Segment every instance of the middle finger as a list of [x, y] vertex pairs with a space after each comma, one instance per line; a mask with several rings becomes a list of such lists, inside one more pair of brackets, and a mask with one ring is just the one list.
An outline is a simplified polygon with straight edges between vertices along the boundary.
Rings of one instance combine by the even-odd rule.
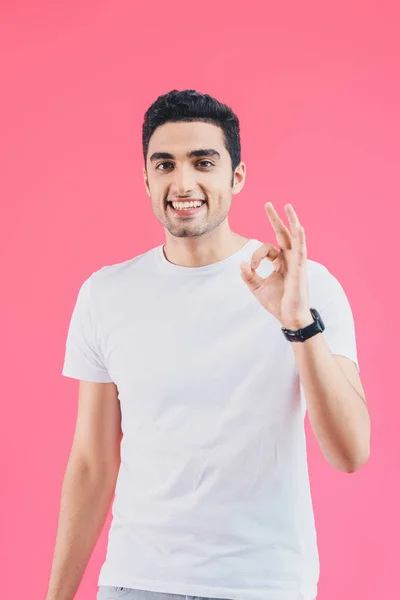
[[282, 221], [279, 216], [277, 212], [270, 201], [265, 204], [266, 212], [274, 229], [279, 246], [284, 249], [291, 249], [292, 245], [292, 239], [291, 234], [289, 230]]

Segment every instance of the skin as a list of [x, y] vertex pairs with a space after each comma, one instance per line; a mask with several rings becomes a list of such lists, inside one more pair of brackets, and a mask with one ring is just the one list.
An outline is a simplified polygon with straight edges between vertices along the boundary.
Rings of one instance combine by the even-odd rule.
[[[239, 194], [245, 182], [246, 166], [244, 162], [239, 163], [233, 175], [231, 158], [224, 145], [222, 128], [212, 124], [199, 122], [188, 123], [167, 123], [157, 128], [150, 139], [146, 163], [143, 173], [146, 191], [150, 199], [155, 217], [164, 226], [166, 241], [164, 252], [167, 259], [174, 264], [191, 267], [197, 267], [221, 261], [240, 249], [249, 240], [231, 231], [228, 219], [233, 195]], [[198, 215], [181, 217], [175, 216], [168, 210], [166, 200], [171, 199], [189, 200], [195, 198], [206, 199], [208, 203]], [[219, 153], [220, 158], [211, 156], [188, 157], [187, 152], [201, 149], [213, 149]], [[153, 162], [150, 157], [157, 152], [166, 152], [173, 155], [174, 159], [159, 159]]]

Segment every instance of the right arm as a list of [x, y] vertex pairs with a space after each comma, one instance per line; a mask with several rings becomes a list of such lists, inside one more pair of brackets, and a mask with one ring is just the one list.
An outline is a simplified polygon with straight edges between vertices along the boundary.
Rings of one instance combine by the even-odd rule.
[[54, 554], [46, 600], [73, 600], [106, 519], [114, 493], [120, 462], [121, 422], [120, 406], [116, 387], [114, 383], [98, 383], [79, 381], [79, 405], [74, 438], [63, 482], [57, 533]]

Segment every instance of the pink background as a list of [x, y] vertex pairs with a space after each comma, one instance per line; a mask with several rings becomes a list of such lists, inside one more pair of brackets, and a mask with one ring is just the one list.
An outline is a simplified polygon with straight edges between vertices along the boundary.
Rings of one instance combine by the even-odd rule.
[[[395, 357], [399, 357], [399, 227], [400, 49], [396, 3], [361, 1], [333, 2], [269, 2], [147, 2], [71, 0], [65, 3], [4, 1], [0, 10], [1, 82], [1, 226], [2, 412], [0, 423], [2, 488], [1, 499], [1, 598], [44, 600], [53, 551], [61, 486], [75, 424], [79, 382], [61, 377], [67, 329], [79, 286], [90, 273], [104, 265], [123, 261], [165, 241], [163, 230], [154, 217], [142, 181], [141, 126], [145, 110], [160, 95], [172, 89], [196, 88], [230, 104], [241, 120], [243, 158], [249, 171], [243, 192], [234, 198], [230, 219], [232, 229], [246, 236], [276, 242], [262, 206], [271, 199], [282, 216], [284, 203], [292, 202], [306, 230], [309, 258], [325, 264], [343, 284], [355, 316], [361, 374], [372, 418], [372, 454], [368, 465], [353, 475], [339, 473], [324, 460], [306, 420], [310, 471], [321, 558], [321, 574], [318, 600], [374, 600], [398, 598], [400, 475], [399, 396]], [[95, 599], [98, 573], [104, 557], [109, 519], [85, 573], [76, 599]]]

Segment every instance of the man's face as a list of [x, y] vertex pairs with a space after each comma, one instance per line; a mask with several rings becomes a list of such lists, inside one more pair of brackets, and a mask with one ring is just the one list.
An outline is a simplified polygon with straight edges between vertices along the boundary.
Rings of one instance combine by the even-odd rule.
[[[195, 237], [204, 235], [212, 231], [225, 221], [229, 212], [233, 194], [237, 194], [244, 185], [245, 173], [245, 165], [241, 162], [235, 171], [234, 184], [232, 188], [232, 165], [230, 156], [223, 143], [223, 132], [221, 128], [212, 124], [200, 122], [179, 122], [165, 124], [157, 128], [150, 139], [146, 162], [147, 172], [144, 168], [144, 179], [147, 192], [151, 199], [153, 212], [160, 223], [175, 237]], [[174, 207], [170, 202], [179, 200], [188, 202], [196, 200], [205, 201], [201, 206], [184, 210]]]

